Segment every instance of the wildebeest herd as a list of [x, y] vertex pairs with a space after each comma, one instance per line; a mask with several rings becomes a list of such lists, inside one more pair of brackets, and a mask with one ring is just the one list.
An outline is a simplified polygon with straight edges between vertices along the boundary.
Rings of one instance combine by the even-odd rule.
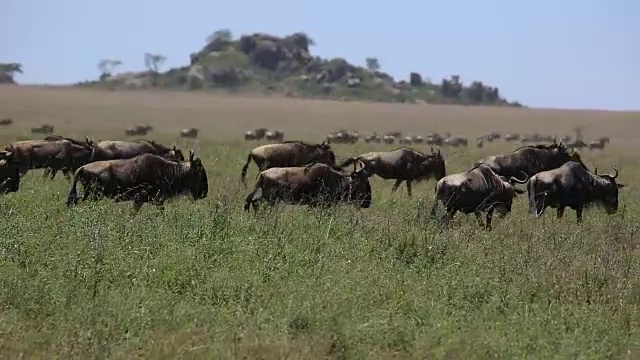
[[[619, 189], [625, 186], [616, 182], [618, 170], [613, 174], [600, 174], [590, 171], [574, 148], [554, 139], [552, 143], [524, 145], [511, 152], [492, 156], [479, 160], [467, 171], [447, 175], [445, 160], [438, 144], [425, 154], [411, 147], [401, 147], [391, 151], [369, 152], [337, 162], [332, 146], [325, 141], [319, 144], [296, 141], [283, 141], [259, 146], [250, 151], [240, 173], [241, 182], [246, 186], [246, 174], [252, 161], [259, 169], [254, 186], [245, 199], [244, 210], [256, 209], [261, 201], [274, 205], [279, 202], [325, 208], [341, 203], [348, 203], [360, 208], [369, 208], [372, 203], [372, 189], [369, 178], [375, 174], [381, 178], [394, 180], [393, 192], [405, 181], [408, 195], [412, 197], [412, 184], [431, 179], [436, 181], [434, 203], [430, 212], [435, 216], [441, 204], [446, 210], [445, 222], [450, 220], [456, 212], [474, 213], [483, 227], [490, 229], [494, 212], [503, 217], [511, 211], [513, 200], [519, 194], [528, 193], [529, 212], [537, 217], [548, 207], [557, 209], [557, 218], [561, 217], [567, 207], [575, 210], [580, 223], [585, 205], [601, 204], [609, 214], [617, 212]], [[106, 197], [117, 201], [133, 201], [135, 213], [146, 202], [162, 207], [166, 199], [188, 193], [195, 200], [207, 198], [209, 186], [207, 172], [200, 158], [190, 149], [188, 158], [175, 146], [166, 146], [151, 140], [115, 141], [108, 140], [95, 142], [88, 138], [81, 140], [51, 134], [45, 138], [11, 142], [0, 153], [0, 193], [18, 192], [21, 178], [30, 170], [43, 168], [45, 177], [53, 179], [60, 170], [68, 180], [73, 177], [66, 206], [78, 204], [78, 183], [83, 187], [82, 201]], [[264, 128], [252, 135], [263, 136], [269, 131]], [[526, 190], [519, 189], [516, 185], [526, 185]], [[285, 134], [273, 132], [277, 137]], [[484, 212], [487, 220], [481, 220]]]

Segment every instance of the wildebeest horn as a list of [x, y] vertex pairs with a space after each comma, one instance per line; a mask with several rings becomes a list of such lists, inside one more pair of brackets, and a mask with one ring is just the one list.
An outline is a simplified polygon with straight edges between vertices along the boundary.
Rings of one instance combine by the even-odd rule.
[[615, 179], [617, 178], [619, 174], [617, 169], [618, 168], [614, 167], [613, 168], [615, 172], [615, 175], [611, 175], [613, 176], [609, 175], [612, 177], [610, 178]]
[[598, 175], [597, 167], [595, 167], [594, 170], [594, 174], [597, 175]]
[[189, 149], [189, 161], [193, 161], [195, 154], [194, 156], [194, 151], [191, 149]]
[[363, 169], [367, 166], [360, 160], [357, 161], [357, 162], [360, 167], [360, 169]]

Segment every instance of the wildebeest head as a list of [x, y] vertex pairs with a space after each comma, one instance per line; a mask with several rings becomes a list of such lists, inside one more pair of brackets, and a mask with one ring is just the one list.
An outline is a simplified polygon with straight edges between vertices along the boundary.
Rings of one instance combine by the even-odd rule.
[[371, 206], [372, 196], [372, 191], [369, 178], [372, 174], [372, 170], [367, 168], [363, 162], [359, 161], [360, 169], [353, 171], [349, 176], [349, 190], [348, 194], [350, 202], [354, 202], [358, 204], [360, 208], [368, 208]]
[[175, 161], [184, 161], [185, 159], [182, 151], [179, 149], [174, 145], [170, 151], [166, 153], [164, 157], [168, 160]]
[[321, 144], [314, 145], [313, 155], [317, 162], [323, 163], [331, 166], [335, 165], [336, 160], [335, 153], [331, 149], [330, 145], [323, 141]]
[[499, 176], [505, 187], [507, 192], [506, 201], [502, 203], [496, 205], [495, 210], [499, 217], [504, 217], [507, 213], [512, 211], [512, 207], [513, 201], [517, 196], [526, 192], [525, 190], [519, 189], [514, 186], [517, 184], [526, 184], [529, 178], [526, 173], [522, 172], [524, 179], [519, 179], [513, 176], [508, 178], [504, 176]]
[[14, 154], [9, 151], [0, 151], [0, 194], [4, 193], [17, 192], [19, 189], [20, 177], [18, 163], [15, 159]]
[[433, 148], [431, 148], [431, 154], [426, 157], [418, 166], [418, 170], [420, 174], [431, 174], [435, 179], [437, 181], [444, 177], [446, 174], [446, 168], [444, 159], [442, 155], [439, 147], [437, 147], [437, 152], [434, 152]]
[[189, 166], [189, 190], [194, 200], [197, 200], [206, 198], [208, 194], [208, 177], [205, 169], [199, 157], [195, 156], [193, 150], [189, 150], [189, 160], [188, 158]]
[[618, 176], [618, 171], [614, 166], [615, 175], [607, 174], [599, 175], [597, 172], [597, 168], [594, 169], [594, 174], [603, 180], [607, 181], [607, 186], [604, 187], [604, 192], [601, 197], [599, 197], [598, 201], [603, 207], [608, 214], [613, 214], [617, 212], [619, 205], [618, 197], [619, 195], [619, 189], [626, 187], [624, 184], [619, 184], [615, 181]]

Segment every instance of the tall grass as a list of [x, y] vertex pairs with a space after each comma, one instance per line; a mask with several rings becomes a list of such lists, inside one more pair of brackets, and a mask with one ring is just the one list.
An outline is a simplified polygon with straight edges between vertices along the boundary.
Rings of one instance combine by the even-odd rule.
[[[452, 229], [443, 229], [424, 216], [433, 201], [433, 182], [416, 185], [413, 199], [408, 198], [404, 186], [391, 195], [391, 183], [372, 178], [374, 197], [372, 208], [364, 210], [343, 206], [324, 212], [291, 206], [280, 206], [253, 214], [242, 211], [242, 201], [248, 191], [239, 184], [239, 170], [249, 148], [245, 143], [204, 144], [199, 151], [209, 169], [210, 197], [194, 203], [181, 198], [168, 203], [164, 212], [146, 204], [136, 217], [130, 216], [131, 203], [95, 202], [68, 209], [64, 206], [70, 183], [62, 178], [51, 181], [40, 179], [41, 171], [31, 172], [23, 181], [20, 192], [0, 198], [0, 353], [4, 357], [128, 357], [283, 358], [384, 358], [393, 357], [461, 358], [524, 357], [547, 358], [638, 358], [640, 342], [638, 307], [640, 300], [640, 209], [634, 184], [640, 177], [636, 159], [610, 155], [592, 158], [603, 171], [616, 158], [621, 182], [631, 185], [621, 192], [621, 210], [611, 217], [596, 209], [585, 212], [585, 222], [577, 226], [571, 210], [559, 221], [551, 211], [538, 220], [526, 214], [526, 196], [515, 201], [513, 212], [503, 219], [496, 219], [491, 233], [479, 228], [473, 216], [456, 216]], [[483, 154], [451, 153], [447, 160], [448, 173], [461, 171]], [[336, 147], [342, 157], [370, 148]], [[252, 164], [248, 177], [250, 184], [257, 171]]]

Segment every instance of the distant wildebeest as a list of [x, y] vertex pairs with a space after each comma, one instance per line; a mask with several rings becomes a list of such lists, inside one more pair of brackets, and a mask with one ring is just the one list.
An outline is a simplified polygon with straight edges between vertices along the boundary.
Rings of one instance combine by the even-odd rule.
[[[446, 222], [450, 221], [457, 211], [467, 214], [474, 213], [480, 225], [491, 231], [492, 214], [497, 209], [500, 216], [504, 216], [511, 211], [513, 200], [518, 194], [522, 194], [526, 191], [515, 188], [515, 183], [524, 184], [528, 179], [521, 180], [514, 177], [507, 178], [497, 174], [488, 166], [484, 164], [477, 164], [471, 169], [461, 173], [448, 175], [439, 180], [435, 189], [435, 201], [430, 213], [434, 216], [439, 203], [443, 203], [446, 209]], [[486, 211], [486, 225], [482, 222], [481, 213]]]
[[284, 132], [283, 132], [279, 130], [270, 130], [265, 133], [265, 139], [271, 141], [283, 141], [284, 139]]
[[566, 136], [561, 136], [560, 139], [561, 142], [566, 144], [570, 142], [571, 140], [571, 136], [565, 135]]
[[143, 124], [145, 125], [136, 125], [132, 127], [125, 130], [125, 134], [128, 136], [142, 136], [147, 135], [149, 131], [153, 130], [153, 127], [149, 125]]
[[188, 161], [170, 161], [153, 154], [143, 154], [132, 158], [91, 162], [76, 170], [70, 192], [67, 201], [67, 206], [77, 205], [78, 200], [77, 185], [80, 181], [84, 188], [83, 201], [87, 200], [90, 195], [96, 198], [105, 197], [113, 199], [117, 202], [133, 200], [134, 204], [133, 211], [137, 212], [145, 202], [150, 202], [162, 208], [167, 199], [187, 193], [191, 194], [193, 200], [206, 199], [208, 192], [208, 179], [206, 171], [200, 159], [190, 149]]
[[0, 151], [0, 194], [4, 194], [12, 192], [17, 192], [19, 189], [20, 180], [19, 165], [14, 159], [13, 153], [5, 151]]
[[476, 147], [478, 148], [482, 148], [484, 144], [484, 142], [482, 138], [478, 138], [477, 140], [476, 138]]
[[154, 154], [171, 161], [184, 161], [184, 156], [181, 150], [174, 146], [171, 148], [153, 141], [139, 139], [132, 141], [115, 141], [107, 140], [98, 142], [94, 147], [94, 152], [93, 161], [97, 161], [119, 159], [126, 159], [147, 153]]
[[580, 162], [568, 162], [558, 168], [537, 173], [528, 180], [529, 212], [537, 217], [542, 215], [546, 207], [557, 208], [557, 218], [562, 218], [566, 206], [576, 211], [577, 222], [581, 222], [584, 208], [592, 204], [601, 204], [609, 215], [617, 212], [619, 190], [626, 185], [615, 183], [618, 176], [618, 170], [614, 167], [615, 174], [597, 175], [597, 169], [592, 173]]
[[413, 142], [413, 138], [410, 136], [407, 136], [400, 138], [399, 141], [400, 144], [412, 144]]
[[45, 124], [41, 125], [40, 126], [31, 128], [31, 133], [42, 133], [46, 134], [53, 133], [54, 129], [55, 128], [51, 125]]
[[516, 141], [520, 139], [520, 135], [518, 134], [507, 134], [505, 137], [505, 139], [507, 142]]
[[476, 164], [483, 163], [487, 165], [496, 173], [507, 178], [517, 176], [524, 173], [529, 177], [541, 171], [549, 170], [560, 166], [569, 161], [582, 161], [579, 153], [574, 150], [570, 150], [562, 143], [549, 144], [527, 145], [519, 148], [512, 152], [503, 154], [494, 155], [476, 162]]
[[381, 143], [382, 139], [377, 133], [378, 132], [374, 132], [373, 134], [365, 136], [364, 139], [365, 143]]
[[431, 148], [431, 154], [425, 154], [411, 148], [403, 147], [392, 151], [382, 152], [371, 152], [359, 155], [360, 156], [345, 159], [339, 166], [341, 168], [354, 164], [360, 161], [364, 164], [371, 174], [375, 174], [383, 179], [392, 179], [396, 180], [392, 188], [392, 192], [396, 191], [403, 181], [406, 183], [408, 195], [412, 197], [412, 182], [417, 182], [432, 178], [439, 180], [445, 176], [445, 162], [439, 148], [436, 154]]
[[183, 138], [189, 138], [193, 139], [197, 138], [199, 131], [199, 129], [197, 128], [186, 128], [180, 131], [180, 137]]
[[426, 136], [425, 143], [429, 145], [439, 146], [443, 146], [444, 144], [444, 139], [440, 134], [436, 133], [431, 133]]
[[[13, 142], [7, 145], [5, 150], [12, 152], [16, 162], [17, 162], [22, 176], [32, 169], [50, 169], [52, 180], [58, 170], [69, 169], [75, 169], [91, 160], [93, 155], [93, 149], [89, 148], [85, 146], [77, 145], [67, 140], [57, 140], [53, 141], [43, 140], [27, 140]], [[66, 177], [70, 177], [67, 171]], [[49, 173], [44, 174], [45, 178]]]
[[464, 137], [458, 136], [452, 136], [444, 140], [444, 144], [447, 145], [456, 147], [461, 146], [468, 146], [468, 139]]
[[5, 119], [0, 119], [0, 125], [2, 125], [7, 126], [12, 124], [13, 122], [14, 121], [10, 118], [3, 118]]
[[566, 144], [567, 147], [578, 149], [584, 148], [588, 146], [588, 144], [582, 140], [581, 139], [577, 139], [573, 142], [569, 143]]
[[[361, 208], [369, 208], [371, 204], [372, 192], [369, 180], [370, 173], [366, 167], [360, 162], [361, 168], [347, 175], [326, 164], [314, 163], [304, 167], [275, 167], [262, 171], [257, 177], [253, 191], [246, 196], [244, 208], [247, 212], [252, 206], [256, 211], [259, 200], [266, 201], [272, 206], [279, 202], [288, 204], [303, 205], [314, 207], [327, 207], [342, 203], [349, 203]], [[259, 189], [262, 193], [260, 198], [254, 198]]]
[[304, 166], [314, 162], [324, 163], [331, 166], [335, 165], [335, 155], [330, 146], [324, 142], [320, 144], [311, 144], [300, 141], [286, 141], [281, 143], [264, 145], [254, 148], [249, 154], [241, 172], [241, 182], [246, 185], [246, 176], [249, 165], [252, 160], [258, 166], [259, 172], [274, 167], [291, 167]]
[[609, 142], [609, 138], [607, 137], [601, 137], [593, 141], [591, 141], [588, 145], [588, 146], [590, 150], [597, 149], [604, 149], [605, 145]]
[[[45, 137], [44, 140], [49, 141], [53, 141], [66, 140], [76, 145], [85, 147], [91, 152], [95, 144], [89, 137], [85, 137], [83, 141], [67, 137], [61, 136], [53, 134]], [[73, 172], [80, 166], [85, 164], [81, 161], [76, 163], [76, 167], [71, 169], [67, 168], [60, 169], [66, 178], [70, 178], [69, 174]], [[45, 168], [43, 176], [48, 176], [49, 174], [52, 180], [55, 176], [58, 170], [51, 168]]]
[[344, 144], [352, 144], [356, 143], [359, 139], [359, 135], [357, 133], [351, 132], [344, 130], [339, 130], [332, 133], [327, 136], [326, 141], [329, 144], [333, 143]]
[[482, 140], [489, 142], [493, 142], [493, 141], [501, 138], [501, 134], [497, 132], [492, 132], [492, 133], [482, 136]]
[[396, 137], [392, 135], [386, 135], [383, 137], [383, 141], [388, 144], [392, 144], [396, 141]]
[[250, 130], [246, 132], [245, 131], [244, 138], [246, 140], [262, 140], [264, 137], [267, 130], [266, 128], [258, 128], [254, 130]]

